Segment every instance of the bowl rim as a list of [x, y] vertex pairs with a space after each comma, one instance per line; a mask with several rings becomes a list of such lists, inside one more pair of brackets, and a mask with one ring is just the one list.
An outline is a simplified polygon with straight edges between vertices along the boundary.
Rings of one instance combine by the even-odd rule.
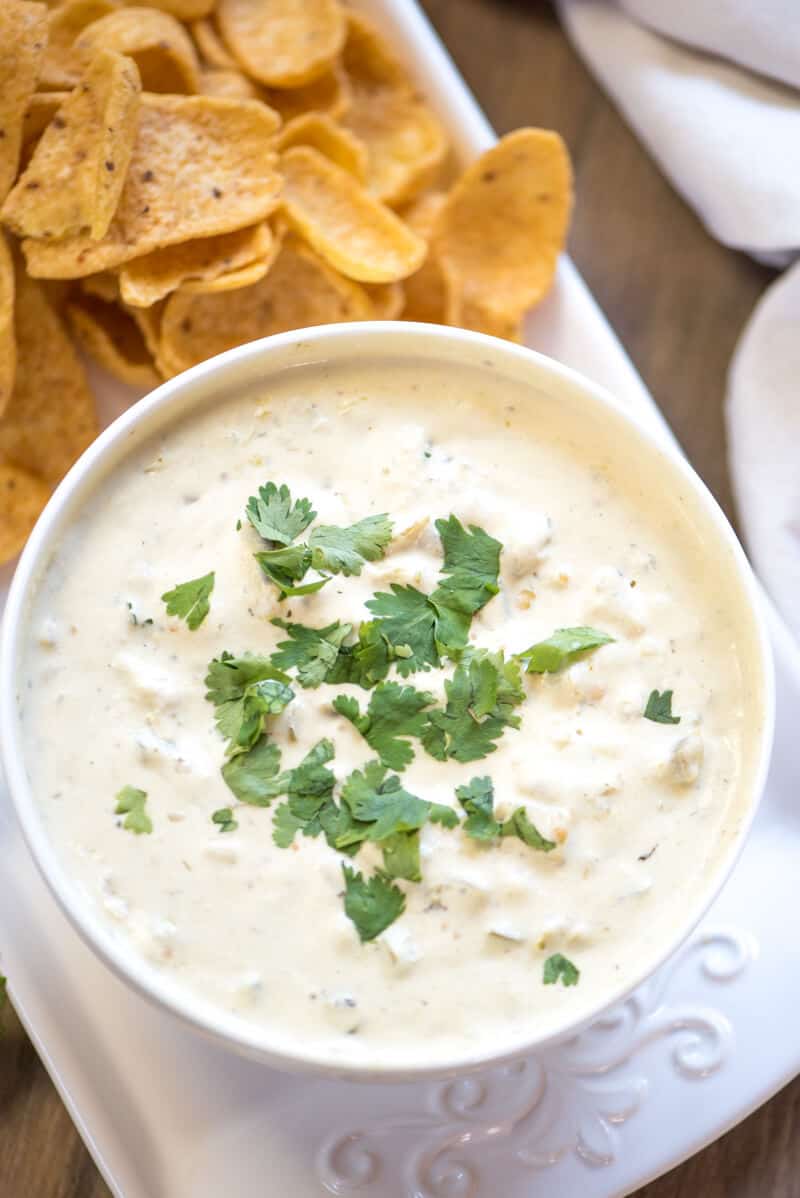
[[[113, 421], [81, 456], [55, 490], [28, 539], [11, 584], [0, 636], [0, 753], [15, 814], [32, 857], [52, 896], [82, 940], [122, 981], [160, 1009], [228, 1048], [277, 1068], [356, 1080], [405, 1081], [454, 1076], [519, 1058], [575, 1036], [636, 989], [664, 963], [688, 937], [714, 901], [739, 858], [756, 813], [767, 776], [774, 730], [775, 708], [774, 667], [762, 593], [736, 535], [713, 496], [664, 429], [647, 414], [631, 408], [579, 372], [535, 350], [476, 332], [415, 322], [369, 321], [320, 326], [278, 334], [229, 350], [163, 383]], [[175, 405], [174, 420], [209, 401], [202, 385], [216, 382], [221, 392], [234, 389], [241, 368], [263, 363], [262, 386], [269, 376], [271, 359], [286, 351], [346, 342], [363, 353], [365, 339], [378, 338], [383, 342], [396, 340], [402, 352], [415, 340], [490, 353], [500, 364], [517, 362], [534, 382], [537, 375], [579, 391], [584, 401], [610, 410], [681, 477], [720, 544], [727, 547], [741, 587], [742, 610], [749, 609], [753, 646], [760, 671], [763, 715], [749, 794], [737, 833], [716, 866], [712, 879], [661, 951], [587, 1013], [543, 1034], [523, 1036], [512, 1046], [453, 1055], [452, 1059], [416, 1060], [406, 1064], [343, 1061], [333, 1055], [287, 1046], [286, 1037], [269, 1037], [267, 1025], [251, 1023], [198, 996], [157, 969], [111, 932], [81, 896], [46, 832], [25, 770], [17, 698], [17, 680], [25, 645], [23, 633], [29, 597], [56, 546], [61, 527], [73, 518], [66, 510], [79, 490], [89, 490], [117, 467], [106, 470], [106, 459], [122, 446], [120, 461], [128, 456], [123, 443], [136, 432], [151, 435], [160, 415], [170, 425], [169, 409]]]

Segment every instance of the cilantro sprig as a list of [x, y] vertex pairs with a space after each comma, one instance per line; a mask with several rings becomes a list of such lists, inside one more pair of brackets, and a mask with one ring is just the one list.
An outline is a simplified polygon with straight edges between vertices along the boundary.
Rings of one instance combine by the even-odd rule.
[[253, 528], [265, 540], [283, 546], [289, 546], [317, 517], [309, 499], [305, 498], [292, 502], [290, 491], [286, 485], [277, 486], [269, 480], [265, 485], [260, 487], [257, 496], [249, 497], [246, 507], [246, 515]]
[[126, 784], [117, 794], [116, 799], [115, 814], [126, 816], [122, 823], [123, 828], [137, 835], [153, 833], [153, 824], [145, 809], [147, 796], [147, 792]]
[[521, 720], [514, 710], [524, 699], [518, 663], [514, 660], [506, 661], [501, 650], [493, 653], [483, 649], [470, 649], [465, 652], [451, 679], [445, 682], [446, 707], [428, 712], [428, 726], [422, 737], [423, 746], [432, 756], [442, 761], [451, 758], [461, 762], [477, 760], [495, 751], [497, 741], [508, 726], [518, 730]]
[[672, 706], [673, 690], [666, 690], [661, 693], [657, 690], [653, 690], [649, 696], [643, 713], [643, 717], [653, 722], [665, 724], [680, 724], [681, 717], [672, 715]]
[[231, 807], [224, 807], [213, 812], [211, 818], [213, 823], [217, 825], [220, 833], [225, 833], [235, 831], [239, 826], [233, 815]]
[[547, 853], [555, 849], [558, 844], [544, 837], [529, 818], [524, 807], [518, 807], [507, 820], [501, 822], [496, 819], [494, 813], [494, 788], [490, 776], [474, 777], [468, 784], [456, 788], [456, 797], [468, 816], [462, 826], [466, 834], [479, 841], [492, 842], [502, 838], [515, 837], [533, 849]]
[[405, 910], [405, 894], [380, 871], [365, 881], [362, 874], [343, 864], [342, 868], [345, 884], [344, 912], [354, 925], [361, 941], [366, 942], [373, 940], [397, 919]]
[[414, 759], [414, 750], [407, 738], [421, 736], [427, 724], [425, 710], [436, 701], [433, 694], [393, 682], [380, 682], [372, 692], [366, 712], [362, 715], [358, 700], [350, 696], [340, 695], [333, 700], [333, 708], [352, 723], [379, 757], [383, 765], [394, 770], [402, 770]]
[[602, 631], [586, 626], [558, 629], [548, 638], [536, 643], [526, 650], [516, 655], [517, 659], [526, 660], [526, 673], [547, 673], [556, 672], [572, 663], [584, 652], [613, 642], [614, 638]]
[[320, 525], [312, 531], [309, 540], [312, 567], [317, 570], [348, 576], [360, 574], [365, 562], [370, 562], [381, 559], [392, 537], [392, 523], [385, 513], [367, 517], [352, 525], [345, 527]]
[[566, 957], [560, 953], [554, 953], [545, 960], [543, 968], [543, 984], [547, 985], [556, 984], [559, 980], [566, 987], [577, 985], [580, 978], [580, 970]]
[[206, 699], [215, 706], [215, 719], [218, 730], [228, 741], [226, 752], [231, 755], [243, 752], [255, 745], [264, 728], [268, 717], [280, 714], [295, 696], [289, 684], [289, 676], [275, 666], [270, 658], [246, 654], [238, 657], [224, 650], [220, 657], [211, 661], [205, 679]]
[[210, 611], [210, 596], [215, 586], [215, 572], [212, 571], [204, 576], [178, 584], [171, 590], [164, 593], [161, 597], [166, 606], [167, 614], [184, 619], [189, 629], [194, 632], [203, 622]]

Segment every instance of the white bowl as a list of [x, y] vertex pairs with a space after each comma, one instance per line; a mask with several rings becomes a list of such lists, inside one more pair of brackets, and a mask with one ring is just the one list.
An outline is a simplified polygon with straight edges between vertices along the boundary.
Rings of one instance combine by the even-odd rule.
[[[120, 978], [156, 1004], [233, 1049], [283, 1069], [304, 1069], [357, 1079], [410, 1080], [429, 1075], [451, 1075], [530, 1053], [544, 1044], [569, 1038], [636, 987], [671, 955], [704, 914], [725, 881], [743, 846], [766, 778], [774, 723], [774, 686], [771, 650], [762, 616], [760, 593], [739, 543], [713, 497], [679, 452], [604, 390], [561, 364], [521, 347], [475, 333], [436, 326], [387, 322], [326, 326], [282, 334], [232, 350], [164, 384], [117, 419], [82, 456], [56, 490], [31, 535], [16, 572], [8, 600], [0, 645], [0, 744], [13, 803], [31, 853], [52, 894], [83, 939]], [[46, 834], [26, 772], [17, 702], [32, 595], [63, 532], [101, 479], [159, 429], [222, 394], [263, 386], [271, 374], [295, 367], [356, 357], [364, 360], [408, 355], [496, 370], [498, 377], [524, 381], [555, 402], [602, 409], [603, 417], [636, 454], [650, 459], [654, 487], [668, 482], [681, 496], [708, 545], [730, 561], [745, 624], [749, 623], [755, 665], [750, 690], [759, 718], [750, 751], [751, 765], [747, 810], [738, 834], [710, 874], [679, 931], [667, 941], [653, 946], [638, 972], [576, 1021], [573, 1017], [544, 1036], [535, 1032], [494, 1052], [466, 1050], [455, 1059], [430, 1064], [421, 1045], [419, 1057], [401, 1066], [347, 1066], [307, 1050], [301, 1042], [291, 1050], [266, 1027], [253, 1025], [195, 995], [160, 972], [110, 933], [69, 878]]]

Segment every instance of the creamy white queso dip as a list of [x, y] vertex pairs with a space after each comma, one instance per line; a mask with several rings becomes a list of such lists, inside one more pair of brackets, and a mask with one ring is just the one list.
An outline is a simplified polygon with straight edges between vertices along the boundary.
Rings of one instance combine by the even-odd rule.
[[[21, 703], [30, 775], [49, 835], [86, 900], [120, 939], [195, 995], [268, 1028], [275, 1042], [350, 1062], [396, 1064], [498, 1049], [579, 1016], [641, 973], [684, 922], [747, 814], [751, 745], [760, 736], [760, 696], [746, 693], [755, 655], [731, 562], [709, 555], [685, 497], [660, 484], [654, 455], [618, 445], [614, 424], [482, 371], [391, 360], [377, 367], [356, 362], [285, 372], [259, 395], [227, 400], [182, 421], [132, 456], [99, 489], [65, 536], [35, 598]], [[400, 777], [411, 794], [459, 809], [453, 790], [476, 776], [492, 776], [499, 819], [521, 806], [555, 850], [544, 854], [513, 838], [485, 847], [458, 830], [427, 824], [421, 832], [422, 883], [400, 881], [406, 912], [375, 940], [362, 944], [343, 907], [342, 857], [324, 841], [298, 835], [289, 850], [272, 841], [274, 810], [238, 804], [220, 775], [225, 748], [204, 695], [207, 664], [223, 651], [268, 655], [287, 635], [269, 622], [276, 615], [315, 627], [370, 618], [364, 602], [396, 581], [431, 592], [439, 579], [442, 549], [432, 521], [452, 513], [502, 541], [500, 591], [471, 622], [473, 644], [514, 654], [563, 627], [591, 625], [616, 638], [556, 674], [523, 675], [522, 728], [505, 730], [491, 756], [465, 764], [435, 760], [412, 738], [416, 756]], [[347, 525], [373, 513], [388, 512], [397, 535], [384, 559], [365, 566], [360, 577], [336, 577], [318, 593], [281, 602], [252, 557], [264, 544], [243, 517], [247, 500], [268, 478], [313, 501], [320, 523]], [[330, 706], [336, 694], [354, 694], [365, 709], [371, 693], [353, 685], [304, 689], [292, 682], [296, 698], [269, 726], [289, 769], [323, 736], [333, 740], [338, 782], [376, 756], [361, 735]], [[214, 570], [210, 615], [196, 631], [164, 612], [163, 591]], [[133, 835], [115, 812], [115, 795], [125, 784], [145, 790], [152, 835]], [[650, 691], [671, 689], [679, 724], [654, 723], [642, 716]], [[543, 984], [543, 962], [559, 952], [581, 971], [578, 985]], [[454, 663], [410, 676], [406, 682], [440, 696]], [[382, 860], [376, 845], [365, 845], [351, 865], [369, 877]], [[222, 834], [211, 813], [230, 805], [239, 828]]]

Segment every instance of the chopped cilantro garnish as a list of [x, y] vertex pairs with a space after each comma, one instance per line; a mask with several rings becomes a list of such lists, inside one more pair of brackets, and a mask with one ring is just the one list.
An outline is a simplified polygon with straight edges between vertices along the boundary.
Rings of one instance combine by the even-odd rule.
[[421, 735], [428, 721], [423, 710], [435, 702], [432, 694], [393, 682], [380, 682], [372, 693], [366, 713], [361, 715], [358, 699], [340, 694], [333, 701], [333, 708], [352, 722], [386, 767], [397, 770], [403, 770], [414, 758], [414, 749], [404, 737]]
[[401, 879], [419, 883], [422, 879], [420, 857], [420, 831], [410, 832], [399, 832], [385, 839], [381, 844], [383, 859], [383, 871], [388, 878]]
[[580, 971], [571, 961], [559, 952], [550, 956], [545, 960], [543, 970], [543, 981], [545, 985], [555, 984], [560, 980], [565, 987], [577, 985], [580, 977]]
[[468, 784], [456, 788], [456, 796], [467, 814], [467, 818], [462, 825], [465, 832], [476, 840], [492, 841], [501, 835], [501, 825], [494, 817], [494, 792], [492, 780], [487, 776], [473, 778]]
[[303, 827], [303, 821], [295, 817], [291, 812], [287, 803], [282, 803], [276, 810], [273, 822], [272, 834], [274, 843], [280, 848], [288, 848], [293, 842], [297, 831]]
[[679, 724], [681, 717], [672, 715], [672, 704], [673, 690], [667, 690], [661, 693], [657, 690], [653, 690], [650, 694], [643, 714], [644, 718], [658, 723], [669, 724]]
[[403, 676], [440, 665], [440, 654], [457, 655], [465, 648], [472, 616], [485, 605], [498, 590], [497, 582], [501, 545], [482, 529], [471, 525], [468, 532], [452, 514], [448, 519], [436, 521], [444, 552], [443, 579], [429, 597], [415, 587], [392, 584], [390, 593], [377, 593], [366, 605], [378, 619], [377, 626], [394, 651], [399, 671]]
[[546, 673], [555, 672], [572, 663], [581, 653], [612, 642], [614, 638], [603, 632], [590, 627], [575, 627], [556, 630], [548, 639], [536, 643], [526, 650], [516, 655], [517, 659], [527, 659], [526, 669], [527, 673]]
[[233, 817], [232, 808], [226, 807], [217, 810], [211, 815], [212, 822], [218, 825], [220, 833], [233, 832], [239, 827], [238, 823]]
[[212, 571], [205, 576], [176, 585], [174, 589], [161, 595], [161, 599], [166, 604], [167, 614], [184, 618], [190, 630], [194, 631], [203, 623], [210, 609], [209, 598], [213, 590], [215, 581], [215, 573]]
[[285, 791], [289, 799], [277, 809], [273, 826], [273, 838], [280, 847], [286, 847], [293, 842], [295, 832], [300, 828], [305, 836], [317, 836], [323, 829], [323, 822], [335, 815], [336, 809], [332, 796], [336, 776], [325, 766], [334, 757], [334, 748], [331, 740], [323, 739], [313, 747], [299, 765], [288, 773]]
[[253, 554], [265, 577], [278, 587], [281, 600], [293, 596], [301, 596], [319, 591], [329, 580], [329, 576], [322, 577], [311, 582], [298, 585], [305, 576], [311, 563], [311, 552], [305, 544], [299, 544]]
[[246, 507], [247, 517], [253, 527], [263, 539], [284, 546], [291, 544], [308, 526], [316, 518], [316, 512], [312, 508], [310, 499], [305, 498], [292, 502], [290, 492], [286, 485], [277, 486], [271, 481], [259, 488], [258, 495], [249, 498]]
[[[221, 734], [228, 740], [228, 752], [237, 752], [252, 745], [260, 734], [265, 717], [282, 709], [294, 696], [288, 685], [289, 676], [275, 666], [269, 658], [245, 654], [238, 658], [224, 650], [220, 658], [211, 661], [205, 680], [207, 691], [205, 698], [214, 704], [216, 725]], [[268, 688], [263, 685], [269, 680], [279, 685]]]
[[367, 517], [352, 525], [345, 527], [320, 525], [313, 530], [309, 538], [311, 553], [311, 564], [314, 569], [347, 576], [360, 574], [364, 563], [378, 560], [384, 556], [384, 552], [392, 537], [392, 523], [386, 514]]
[[[377, 629], [386, 639], [395, 652], [398, 671], [404, 676], [422, 670], [427, 670], [440, 664], [435, 632], [438, 614], [427, 595], [410, 585], [402, 586], [393, 582], [390, 593], [378, 592], [365, 605], [378, 619], [373, 622]], [[403, 648], [402, 656], [398, 651], [398, 646]]]
[[354, 925], [362, 942], [373, 940], [402, 914], [405, 908], [405, 897], [402, 891], [381, 873], [377, 873], [366, 881], [360, 873], [343, 864], [342, 868], [345, 882], [345, 913]]
[[207, 688], [206, 699], [217, 707], [226, 702], [242, 698], [246, 690], [251, 684], [267, 679], [272, 679], [289, 684], [289, 676], [274, 665], [270, 658], [247, 654], [237, 657], [224, 650], [220, 657], [215, 659], [210, 663], [205, 680], [205, 684]]
[[232, 757], [222, 768], [222, 777], [239, 802], [262, 807], [268, 807], [276, 796], [286, 793], [289, 781], [289, 773], [280, 773], [281, 755], [278, 746], [263, 737], [247, 752]]
[[271, 656], [272, 662], [280, 669], [296, 668], [298, 681], [304, 688], [315, 688], [324, 682], [334, 680], [329, 676], [335, 672], [345, 640], [349, 637], [352, 631], [352, 624], [336, 622], [320, 629], [275, 618], [270, 622], [288, 633], [290, 639], [280, 641], [276, 650]]
[[451, 680], [445, 682], [447, 702], [444, 710], [437, 709], [428, 713], [428, 726], [422, 737], [423, 745], [430, 754], [440, 760], [453, 759], [466, 762], [481, 758], [496, 750], [495, 742], [507, 727], [519, 728], [520, 720], [513, 710], [524, 698], [518, 663], [513, 660], [506, 662], [502, 651], [491, 653], [483, 648], [466, 650]]
[[398, 832], [407, 832], [419, 829], [430, 819], [452, 827], [458, 823], [458, 817], [452, 808], [420, 799], [405, 790], [397, 774], [387, 776], [386, 768], [376, 760], [367, 764], [363, 771], [355, 770], [349, 775], [342, 788], [342, 803], [348, 807], [356, 821], [370, 825], [363, 829], [356, 828], [342, 841], [349, 844], [355, 837], [380, 842]]
[[502, 545], [479, 527], [471, 525], [468, 532], [452, 513], [447, 520], [439, 519], [436, 523], [444, 553], [442, 572], [445, 576], [431, 595], [431, 601], [438, 614], [436, 633], [437, 644], [440, 652], [452, 655], [465, 647], [472, 616], [484, 606], [498, 591], [499, 559]]
[[336, 683], [348, 682], [368, 689], [387, 677], [391, 663], [398, 656], [382, 629], [380, 621], [374, 620], [362, 623], [358, 628], [358, 641], [352, 646], [343, 648], [343, 654], [328, 681]]
[[115, 814], [124, 814], [125, 818], [121, 825], [126, 829], [138, 835], [152, 833], [153, 829], [152, 822], [145, 810], [147, 795], [143, 790], [127, 785], [116, 794], [116, 801]]
[[462, 827], [467, 834], [480, 841], [493, 841], [500, 837], [517, 837], [530, 847], [548, 853], [557, 847], [556, 842], [545, 839], [529, 819], [523, 807], [518, 807], [507, 820], [501, 823], [494, 817], [494, 790], [492, 780], [485, 776], [473, 778], [468, 784], [457, 788], [456, 795], [468, 816]]
[[[251, 684], [245, 691], [241, 701], [241, 722], [233, 739], [236, 750], [247, 749], [253, 746], [264, 730], [267, 716], [279, 715], [294, 698], [294, 691], [284, 683], [273, 679], [265, 679]], [[232, 716], [230, 709], [227, 716]]]
[[519, 806], [513, 813], [501, 826], [501, 836], [506, 837], [514, 836], [518, 838], [530, 847], [543, 852], [549, 852], [557, 848], [557, 843], [543, 837], [536, 827], [530, 820], [524, 808]]

